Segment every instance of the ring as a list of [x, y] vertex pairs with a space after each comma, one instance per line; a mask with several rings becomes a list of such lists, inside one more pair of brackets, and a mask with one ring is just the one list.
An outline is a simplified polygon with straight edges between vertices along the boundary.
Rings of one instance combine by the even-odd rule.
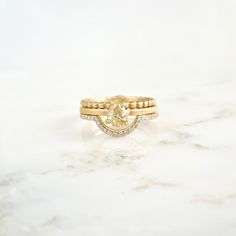
[[110, 97], [103, 100], [88, 99], [84, 99], [81, 101], [80, 114], [82, 119], [95, 121], [99, 128], [105, 133], [111, 136], [118, 137], [127, 135], [134, 131], [135, 129], [142, 120], [151, 120], [157, 117], [157, 107], [156, 102], [154, 98], [144, 97], [128, 97], [119, 95], [119, 96]]

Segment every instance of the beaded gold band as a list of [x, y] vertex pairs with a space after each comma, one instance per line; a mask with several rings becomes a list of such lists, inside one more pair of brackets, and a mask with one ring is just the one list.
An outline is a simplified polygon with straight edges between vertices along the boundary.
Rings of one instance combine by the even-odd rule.
[[155, 99], [146, 97], [135, 97], [115, 96], [103, 100], [85, 99], [82, 100], [80, 110], [81, 118], [89, 120], [94, 120], [102, 131], [112, 136], [122, 136], [126, 135], [130, 133], [137, 127], [138, 123], [142, 120], [146, 120], [153, 119], [157, 117], [157, 107]]
[[143, 108], [152, 107], [156, 106], [156, 102], [155, 99], [146, 97], [133, 97], [115, 96], [117, 97], [108, 98], [102, 101], [102, 100], [87, 99], [83, 99], [81, 102], [81, 107], [83, 108], [87, 108], [92, 109], [90, 108], [97, 109], [105, 109], [105, 108], [109, 109], [110, 105], [114, 100], [114, 99], [118, 99], [121, 101], [122, 101], [126, 108], [132, 109], [139, 108], [137, 109]]

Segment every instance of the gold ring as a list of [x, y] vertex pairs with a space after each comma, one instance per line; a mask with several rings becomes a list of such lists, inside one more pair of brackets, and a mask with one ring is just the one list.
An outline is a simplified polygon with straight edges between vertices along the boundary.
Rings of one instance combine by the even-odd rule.
[[105, 133], [111, 136], [119, 137], [127, 135], [134, 131], [137, 126], [141, 120], [149, 120], [153, 119], [157, 117], [157, 107], [155, 99], [147, 97], [128, 97], [119, 95], [119, 96], [110, 97], [103, 100], [87, 99], [83, 99], [81, 102], [80, 113], [81, 119], [91, 120], [95, 121], [99, 128]]

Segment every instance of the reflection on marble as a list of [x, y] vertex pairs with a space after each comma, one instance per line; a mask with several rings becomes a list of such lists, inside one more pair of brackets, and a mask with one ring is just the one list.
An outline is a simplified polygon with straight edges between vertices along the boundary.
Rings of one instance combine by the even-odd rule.
[[[78, 111], [69, 105], [72, 101], [60, 104], [51, 97], [35, 100], [33, 106], [28, 93], [19, 100], [16, 95], [20, 93], [18, 85], [12, 88], [17, 97], [10, 97], [1, 90], [1, 94], [5, 97], [4, 102], [0, 101], [3, 113], [0, 118], [1, 124], [0, 145], [0, 236], [7, 236], [50, 236], [76, 236], [109, 235], [142, 236], [171, 235], [188, 236], [209, 235], [220, 236], [224, 235], [231, 236], [236, 235], [236, 164], [235, 132], [236, 110], [235, 81], [230, 81], [217, 84], [205, 84], [192, 88], [159, 89], [156, 97], [159, 98], [160, 117], [156, 120], [142, 122], [133, 134], [120, 138], [112, 138], [100, 132], [94, 123], [79, 119]], [[52, 94], [59, 99], [62, 90], [57, 94]]]

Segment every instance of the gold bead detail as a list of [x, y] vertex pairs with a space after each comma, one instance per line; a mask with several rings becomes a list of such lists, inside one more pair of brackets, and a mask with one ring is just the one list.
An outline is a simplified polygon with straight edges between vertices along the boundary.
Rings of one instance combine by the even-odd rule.
[[88, 107], [86, 108], [92, 108], [92, 102], [87, 102], [86, 106]]
[[93, 101], [92, 108], [93, 108], [97, 109], [98, 107], [98, 103], [94, 102]]
[[129, 106], [132, 110], [133, 109], [137, 107], [137, 103], [135, 102], [131, 102], [130, 104], [129, 102]]
[[147, 108], [149, 104], [149, 102], [148, 101], [144, 101], [143, 105], [145, 109], [146, 108]]
[[98, 108], [103, 109], [105, 108], [105, 104], [102, 102], [98, 104]]
[[138, 102], [137, 105], [138, 108], [143, 108], [143, 102]]

